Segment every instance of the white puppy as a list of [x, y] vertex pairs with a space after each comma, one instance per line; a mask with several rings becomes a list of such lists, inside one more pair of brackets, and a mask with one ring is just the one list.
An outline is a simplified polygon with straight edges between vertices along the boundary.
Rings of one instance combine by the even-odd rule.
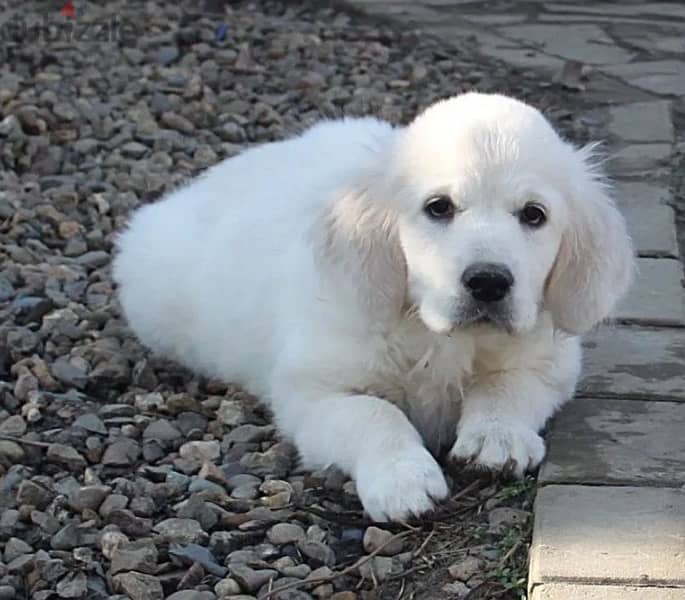
[[441, 469], [430, 452], [453, 443], [451, 457], [491, 469], [511, 468], [519, 474], [541, 462], [545, 446], [538, 432], [558, 406], [572, 395], [580, 367], [579, 335], [605, 318], [629, 285], [634, 257], [624, 224], [591, 162], [591, 152], [563, 142], [537, 110], [509, 97], [470, 93], [437, 103], [401, 129], [371, 118], [323, 122], [293, 139], [254, 148], [224, 162], [160, 202], [140, 208], [121, 237], [114, 272], [127, 318], [140, 339], [153, 349], [207, 375], [239, 383], [269, 403], [280, 430], [294, 441], [306, 466], [316, 468], [334, 464], [353, 476], [366, 511], [374, 520], [399, 519], [428, 510], [449, 492]]

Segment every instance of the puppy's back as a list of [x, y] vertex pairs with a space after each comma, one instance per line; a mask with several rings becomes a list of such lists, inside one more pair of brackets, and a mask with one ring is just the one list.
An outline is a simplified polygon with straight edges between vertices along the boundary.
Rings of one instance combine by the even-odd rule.
[[137, 209], [118, 241], [119, 251], [114, 263], [114, 279], [120, 285], [119, 298], [130, 325], [142, 342], [155, 351], [213, 376], [233, 377], [244, 382], [242, 362], [251, 362], [250, 371], [268, 368], [270, 341], [279, 307], [271, 306], [283, 298], [283, 287], [291, 277], [299, 281], [314, 279], [306, 254], [311, 252], [308, 234], [317, 217], [333, 199], [334, 191], [345, 188], [365, 167], [376, 150], [385, 144], [393, 133], [390, 125], [373, 119], [348, 119], [319, 123], [296, 138], [255, 147], [222, 162], [158, 202]]

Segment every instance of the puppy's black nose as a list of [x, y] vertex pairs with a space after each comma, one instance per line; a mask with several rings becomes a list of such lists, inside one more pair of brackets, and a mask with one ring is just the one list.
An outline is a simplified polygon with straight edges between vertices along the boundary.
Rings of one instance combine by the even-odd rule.
[[462, 282], [469, 291], [475, 300], [483, 302], [493, 302], [501, 300], [507, 295], [514, 281], [511, 271], [504, 265], [492, 263], [477, 263], [468, 267], [464, 272], [462, 276]]

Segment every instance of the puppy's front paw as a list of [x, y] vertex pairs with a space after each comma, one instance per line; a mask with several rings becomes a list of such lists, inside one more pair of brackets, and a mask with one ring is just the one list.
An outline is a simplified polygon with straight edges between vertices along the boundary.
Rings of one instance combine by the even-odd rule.
[[399, 454], [372, 458], [358, 470], [356, 483], [359, 496], [366, 511], [374, 521], [403, 520], [413, 515], [417, 516], [432, 509], [435, 500], [445, 499], [449, 491], [442, 470], [435, 460], [425, 448], [419, 447]]
[[537, 467], [544, 457], [545, 451], [544, 441], [535, 431], [520, 424], [486, 420], [474, 421], [461, 424], [456, 443], [451, 450], [450, 457], [456, 460], [493, 470], [501, 470], [505, 468], [510, 468], [516, 476], [522, 476], [525, 471]]

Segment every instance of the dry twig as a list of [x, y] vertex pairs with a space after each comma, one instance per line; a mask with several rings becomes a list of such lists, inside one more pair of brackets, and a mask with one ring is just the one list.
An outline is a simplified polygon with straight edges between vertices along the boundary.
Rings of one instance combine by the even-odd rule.
[[7, 435], [0, 435], [0, 440], [9, 441], [30, 446], [41, 448], [48, 448], [51, 444], [49, 443], [23, 439], [18, 437]]
[[405, 531], [394, 535], [369, 554], [361, 558], [351, 565], [340, 571], [333, 572], [329, 575], [293, 582], [282, 587], [275, 588], [264, 595], [263, 600], [267, 600], [272, 596], [280, 592], [304, 586], [312, 585], [316, 586], [322, 584], [329, 583], [337, 578], [350, 574], [376, 556], [387, 546], [395, 541], [403, 538], [409, 535], [412, 531]]

